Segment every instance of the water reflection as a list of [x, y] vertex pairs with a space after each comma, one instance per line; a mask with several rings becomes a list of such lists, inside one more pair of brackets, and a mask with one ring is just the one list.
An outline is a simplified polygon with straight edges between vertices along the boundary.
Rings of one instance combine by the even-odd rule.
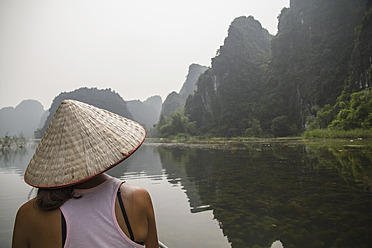
[[117, 166], [106, 172], [111, 175], [124, 180], [131, 179], [144, 178], [148, 178], [154, 180], [161, 180], [163, 174], [163, 170], [159, 156], [158, 152], [152, 147], [147, 145], [142, 145], [137, 152], [133, 153], [129, 158], [125, 160]]
[[372, 245], [372, 240], [370, 234], [372, 230], [371, 202], [371, 151], [367, 149], [355, 150], [345, 147], [336, 149], [317, 147], [309, 147], [300, 144], [292, 145], [278, 143], [276, 144], [258, 144], [246, 150], [196, 149], [184, 147], [158, 147], [161, 161], [171, 183], [181, 183], [189, 199], [191, 212], [197, 212], [212, 209], [214, 215], [233, 247], [269, 247], [276, 240], [281, 240], [285, 247], [368, 247]]
[[[258, 142], [242, 147], [234, 144], [227, 149], [210, 149], [180, 146], [173, 146], [145, 144], [121, 165], [109, 170], [109, 174], [147, 188], [153, 196], [154, 205], [157, 212], [159, 235], [162, 241], [172, 247], [229, 247], [226, 236], [232, 247], [270, 247], [273, 243], [287, 248], [294, 247], [372, 247], [372, 212], [372, 152], [371, 147], [327, 145], [280, 142]], [[35, 146], [29, 146], [25, 149], [4, 150], [0, 152], [0, 173], [2, 186], [0, 212], [2, 229], [7, 233], [0, 235], [0, 246], [10, 243], [11, 232], [15, 213], [21, 203], [27, 199], [29, 188], [17, 189], [24, 186], [22, 175], [35, 150]], [[5, 189], [12, 188], [12, 193]]]
[[21, 175], [23, 175], [28, 163], [31, 159], [36, 149], [36, 144], [34, 143], [30, 143], [24, 148], [16, 148], [4, 149], [0, 149], [0, 167], [1, 171], [6, 172], [13, 173], [11, 172], [16, 172]]
[[17, 149], [6, 149], [0, 150], [0, 231], [0, 247], [11, 247], [11, 240], [15, 214], [20, 205], [26, 201], [31, 188], [23, 182], [23, 175], [24, 171], [36, 148], [32, 145], [28, 145], [27, 148]]
[[319, 165], [328, 167], [329, 168], [333, 168], [338, 171], [339, 175], [344, 181], [348, 185], [355, 190], [360, 190], [366, 193], [372, 193], [372, 158], [371, 147], [351, 146], [316, 146], [312, 145], [309, 149], [316, 154], [319, 162]]
[[[193, 186], [187, 179], [187, 175], [178, 169], [185, 168], [183, 164], [175, 163], [162, 159], [157, 146], [145, 144], [121, 165], [107, 172], [116, 177], [118, 177], [132, 184], [146, 188], [152, 196], [155, 208], [156, 215], [160, 240], [170, 247], [209, 247], [214, 248], [218, 247], [225, 248], [230, 246], [227, 240], [224, 236], [216, 221], [214, 220], [212, 211], [202, 211], [196, 215], [197, 211], [190, 212], [190, 198], [193, 205], [200, 209], [201, 201], [196, 191], [194, 195], [190, 193]], [[184, 185], [187, 185], [188, 194], [186, 195]], [[204, 206], [203, 210], [208, 207]]]

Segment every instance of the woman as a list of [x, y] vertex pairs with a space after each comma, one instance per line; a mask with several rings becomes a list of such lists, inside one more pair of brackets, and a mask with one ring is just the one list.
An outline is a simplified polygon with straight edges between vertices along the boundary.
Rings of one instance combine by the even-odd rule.
[[17, 213], [13, 235], [13, 248], [24, 247], [153, 247], [159, 247], [158, 243], [155, 219], [151, 198], [146, 190], [123, 182], [104, 173], [107, 170], [118, 164], [135, 152], [145, 139], [145, 130], [138, 124], [125, 118], [104, 110], [77, 101], [65, 100], [60, 105], [25, 172], [25, 181], [38, 189], [37, 196], [23, 205]]

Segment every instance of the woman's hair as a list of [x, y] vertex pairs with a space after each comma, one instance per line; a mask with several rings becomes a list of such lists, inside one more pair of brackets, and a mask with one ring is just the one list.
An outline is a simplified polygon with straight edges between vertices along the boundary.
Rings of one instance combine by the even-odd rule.
[[48, 189], [44, 189], [40, 188], [37, 190], [36, 203], [39, 208], [43, 210], [53, 210], [58, 208], [63, 205], [66, 201], [72, 198], [81, 198], [75, 196], [73, 190], [75, 189], [72, 187], [64, 187], [66, 188]]

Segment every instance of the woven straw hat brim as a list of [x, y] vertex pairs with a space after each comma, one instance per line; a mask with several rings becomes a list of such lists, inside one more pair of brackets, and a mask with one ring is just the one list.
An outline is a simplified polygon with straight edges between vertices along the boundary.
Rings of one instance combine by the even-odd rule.
[[54, 188], [63, 187], [79, 183], [95, 176], [111, 168], [130, 156], [143, 142], [145, 138], [145, 130], [141, 125], [131, 120], [110, 112], [81, 102], [70, 100], [66, 100], [61, 103], [54, 116], [25, 172], [24, 178], [26, 182], [32, 186], [40, 188]]

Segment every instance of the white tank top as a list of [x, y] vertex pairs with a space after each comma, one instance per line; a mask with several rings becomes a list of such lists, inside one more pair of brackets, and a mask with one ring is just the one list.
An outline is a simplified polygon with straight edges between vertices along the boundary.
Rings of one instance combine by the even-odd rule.
[[111, 178], [97, 186], [86, 190], [74, 189], [76, 196], [83, 196], [80, 198], [71, 198], [60, 207], [66, 221], [66, 240], [64, 248], [74, 248], [89, 247], [91, 248], [98, 247], [122, 248], [145, 247], [134, 242], [127, 237], [118, 224], [115, 214], [115, 206], [116, 194], [120, 186], [123, 182], [115, 178]]

